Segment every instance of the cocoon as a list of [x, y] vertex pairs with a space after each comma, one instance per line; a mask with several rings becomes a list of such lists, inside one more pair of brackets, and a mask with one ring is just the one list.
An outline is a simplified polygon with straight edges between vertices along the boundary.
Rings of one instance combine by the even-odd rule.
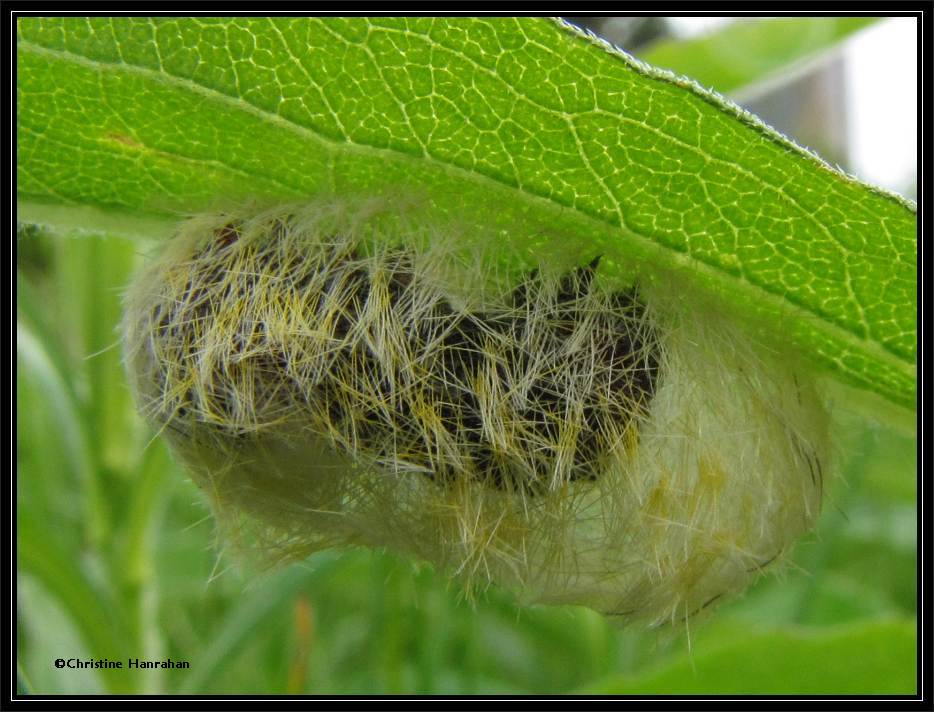
[[386, 221], [394, 206], [321, 200], [262, 209], [246, 208], [197, 216], [183, 223], [162, 254], [142, 272], [128, 293], [124, 329], [126, 367], [140, 409], [211, 500], [221, 522], [234, 534], [246, 523], [278, 557], [299, 557], [324, 547], [355, 545], [386, 547], [438, 566], [471, 586], [495, 583], [514, 590], [522, 601], [587, 605], [606, 614], [652, 622], [684, 619], [743, 588], [813, 526], [820, 510], [826, 449], [824, 412], [810, 383], [778, 354], [751, 339], [735, 321], [660, 279], [622, 289], [601, 275], [599, 258], [560, 272], [545, 265], [501, 270], [491, 248], [465, 250], [416, 215]]

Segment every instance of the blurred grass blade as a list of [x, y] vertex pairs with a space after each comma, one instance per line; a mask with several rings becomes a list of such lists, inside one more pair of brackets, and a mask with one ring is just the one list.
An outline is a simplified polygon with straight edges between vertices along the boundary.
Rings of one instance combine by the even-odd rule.
[[[62, 437], [55, 446], [64, 448], [74, 475], [88, 487], [92, 478], [93, 462], [83, 427], [82, 415], [67, 385], [40, 341], [26, 324], [18, 322], [16, 335], [17, 345], [17, 354], [21, 368], [29, 372], [29, 381], [23, 380], [23, 385], [34, 383], [38, 385], [37, 391], [28, 390], [20, 394], [25, 399], [41, 399], [51, 409], [57, 413], [60, 432], [53, 434]], [[93, 515], [93, 508], [87, 513]]]
[[587, 694], [684, 694], [751, 695], [755, 694], [830, 695], [914, 695], [916, 690], [916, 627], [914, 621], [894, 621], [862, 623], [848, 627], [811, 632], [780, 630], [752, 635], [736, 635], [736, 642], [714, 649], [697, 644], [693, 656], [684, 655], [662, 668], [630, 679], [613, 680], [587, 690]]
[[166, 480], [172, 469], [171, 462], [165, 449], [161, 443], [153, 442], [145, 451], [137, 471], [126, 514], [126, 527], [121, 540], [122, 562], [119, 573], [125, 582], [134, 586], [148, 585], [154, 575], [152, 558], [153, 546], [153, 530], [158, 522], [166, 499]]
[[780, 74], [787, 76], [790, 72], [843, 42], [856, 32], [876, 22], [880, 18], [866, 17], [799, 17], [795, 18], [774, 18], [736, 21], [713, 33], [692, 39], [673, 39], [660, 41], [638, 53], [640, 59], [651, 64], [694, 79], [703, 86], [727, 94], [766, 81]]
[[136, 262], [139, 245], [130, 240], [98, 235], [61, 238], [54, 243], [58, 271], [54, 286], [59, 304], [59, 322], [70, 326], [75, 356], [80, 358], [80, 373], [89, 387], [84, 405], [91, 438], [102, 466], [112, 473], [125, 472], [139, 455], [137, 419], [126, 416], [134, 410], [130, 391], [123, 381], [114, 382], [112, 374], [122, 370], [118, 325], [122, 311], [121, 294], [129, 280]]
[[33, 694], [33, 687], [29, 681], [29, 678], [22, 666], [21, 662], [18, 659], [17, 664], [17, 678], [16, 676], [17, 686], [16, 693], [22, 695], [28, 695]]
[[[33, 454], [49, 466], [55, 457], [61, 463], [61, 467], [43, 468], [31, 474], [37, 481], [24, 484], [24, 491], [36, 491], [43, 496], [54, 497], [54, 488], [68, 486], [67, 480], [72, 476], [75, 483], [80, 483], [85, 530], [84, 535], [93, 545], [102, 542], [108, 527], [108, 513], [100, 486], [94, 453], [87, 431], [85, 414], [77, 401], [72, 384], [66, 377], [61, 354], [34, 331], [30, 322], [32, 292], [21, 283], [22, 290], [17, 304], [22, 317], [17, 324], [18, 385], [23, 388], [18, 395], [18, 408], [24, 412], [41, 411], [37, 417], [43, 419], [50, 413], [55, 413], [53, 429], [41, 427], [40, 440], [33, 440], [31, 444]], [[55, 444], [50, 446], [50, 438]]]
[[178, 691], [182, 694], [193, 694], [219, 692], [209, 684], [222, 668], [233, 663], [237, 650], [242, 648], [245, 641], [260, 630], [265, 619], [279, 612], [301, 590], [307, 590], [315, 579], [326, 574], [337, 558], [334, 554], [323, 554], [316, 557], [314, 570], [294, 567], [268, 578], [257, 581], [254, 589], [247, 592], [226, 616], [220, 629], [212, 637], [212, 642], [200, 653], [197, 663], [179, 686]]
[[[89, 649], [95, 657], [119, 660], [137, 654], [120, 606], [106, 593], [91, 585], [77, 565], [49, 534], [50, 529], [31, 518], [20, 516], [17, 523], [19, 567], [35, 575], [47, 590], [60, 602], [82, 635]], [[128, 692], [135, 689], [135, 674], [124, 669], [101, 668], [100, 672], [113, 692]], [[67, 651], [62, 651], [63, 657], [67, 657]]]

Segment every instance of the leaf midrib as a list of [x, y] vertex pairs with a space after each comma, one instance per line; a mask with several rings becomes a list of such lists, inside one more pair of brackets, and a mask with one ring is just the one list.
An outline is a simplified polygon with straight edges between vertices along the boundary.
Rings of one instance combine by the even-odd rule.
[[[424, 147], [421, 155], [361, 143], [348, 138], [345, 142], [337, 141], [282, 116], [257, 106], [244, 98], [234, 97], [185, 77], [180, 77], [165, 70], [157, 70], [125, 62], [110, 62], [93, 59], [68, 50], [52, 49], [27, 40], [18, 40], [18, 47], [37, 54], [77, 63], [98, 71], [124, 71], [187, 89], [212, 101], [218, 101], [240, 111], [245, 111], [265, 122], [332, 149], [351, 150], [378, 155], [385, 153], [396, 159], [427, 161], [451, 175], [474, 182], [488, 182], [499, 188], [506, 187], [521, 192], [528, 200], [544, 203], [546, 208], [563, 207], [603, 229], [608, 226], [619, 229], [640, 242], [642, 247], [661, 256], [668, 264], [690, 262], [692, 269], [703, 272], [719, 281], [729, 281], [756, 300], [765, 300], [786, 312], [789, 307], [809, 319], [817, 318], [825, 331], [836, 340], [859, 348], [907, 375], [912, 376], [912, 365], [880, 341], [862, 336], [805, 306], [700, 259], [672, 245], [663, 245], [627, 226], [619, 209], [615, 211], [621, 224], [615, 225], [556, 199], [537, 194], [520, 185], [512, 185], [500, 179], [444, 162], [425, 152]], [[776, 191], [839, 246], [839, 241], [820, 223], [779, 187], [765, 181], [761, 177], [738, 164], [711, 155], [653, 127], [626, 117], [615, 117], [621, 120], [638, 126], [695, 152], [706, 160], [719, 162], [737, 169], [762, 186]], [[218, 163], [233, 172], [243, 174], [243, 169], [222, 161], [196, 158], [161, 150], [162, 155], [172, 155], [193, 163]], [[859, 304], [852, 292], [850, 280], [847, 278], [847, 289], [855, 304]], [[823, 168], [828, 167], [812, 154], [805, 154]], [[576, 130], [570, 115], [564, 114], [577, 139]], [[263, 179], [285, 186], [281, 181], [261, 175]], [[864, 310], [860, 309], [861, 326], [868, 332], [864, 322]], [[593, 172], [586, 155], [581, 153], [589, 169]], [[555, 112], [532, 101], [544, 111]], [[608, 112], [595, 108], [594, 111], [609, 116]], [[466, 58], [480, 69], [489, 70]], [[532, 99], [513, 92], [528, 102]], [[615, 204], [615, 197], [608, 193]]]

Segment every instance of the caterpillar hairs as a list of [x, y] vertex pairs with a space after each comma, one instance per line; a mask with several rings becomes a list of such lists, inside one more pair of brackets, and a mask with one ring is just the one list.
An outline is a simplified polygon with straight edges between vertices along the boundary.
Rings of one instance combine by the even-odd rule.
[[809, 380], [727, 318], [656, 279], [624, 288], [603, 276], [598, 255], [562, 272], [543, 264], [500, 270], [492, 248], [462, 250], [416, 220], [385, 220], [335, 200], [201, 215], [184, 223], [160, 257], [144, 270], [128, 293], [124, 329], [126, 363], [138, 406], [209, 497], [221, 522], [234, 533], [244, 521], [278, 557], [299, 557], [328, 546], [382, 546], [428, 562], [473, 586], [495, 583], [515, 591], [524, 602], [586, 605], [611, 616], [655, 622], [684, 619], [743, 589], [814, 525], [820, 510], [826, 454], [824, 413]]

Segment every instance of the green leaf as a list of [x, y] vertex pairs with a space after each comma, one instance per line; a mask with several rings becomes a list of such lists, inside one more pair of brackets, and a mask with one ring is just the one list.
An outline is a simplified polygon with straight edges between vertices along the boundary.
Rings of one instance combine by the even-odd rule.
[[704, 86], [725, 94], [787, 74], [862, 29], [879, 20], [872, 17], [798, 17], [762, 19], [734, 22], [717, 32], [689, 40], [675, 39], [658, 42], [638, 54], [645, 62], [691, 77]]
[[632, 678], [611, 680], [587, 690], [585, 694], [620, 694], [633, 695], [656, 694], [703, 694], [883, 695], [890, 694], [913, 695], [916, 691], [916, 627], [914, 621], [898, 621], [865, 623], [820, 631], [775, 631], [755, 634], [739, 629], [732, 632], [733, 641], [719, 646], [696, 641], [693, 655], [683, 655], [659, 669]]
[[783, 343], [793, 343], [819, 367], [902, 406], [914, 406], [916, 213], [910, 203], [841, 175], [741, 111], [690, 83], [649, 68], [563, 24], [537, 18], [478, 19], [474, 18], [20, 18], [18, 26], [18, 173], [20, 210], [31, 220], [124, 223], [125, 230], [152, 229], [159, 220], [245, 198], [294, 199], [321, 193], [412, 193], [423, 197], [426, 210], [526, 248], [543, 250], [558, 243], [574, 259], [599, 253], [647, 266], [646, 272], [688, 271], [698, 287], [715, 293]]

